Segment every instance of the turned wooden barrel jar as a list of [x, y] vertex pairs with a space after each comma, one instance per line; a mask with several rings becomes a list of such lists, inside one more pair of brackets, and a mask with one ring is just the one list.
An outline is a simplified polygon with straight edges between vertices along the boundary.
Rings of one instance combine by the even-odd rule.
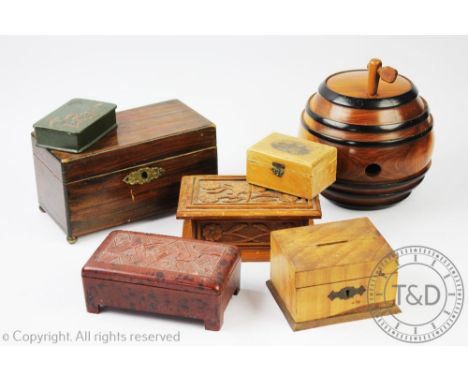
[[430, 166], [433, 143], [433, 119], [426, 102], [419, 94], [414, 84], [391, 67], [383, 67], [380, 59], [373, 59], [369, 62], [367, 70], [353, 70], [336, 73], [327, 78], [320, 86], [318, 92], [310, 97], [301, 117], [302, 123], [300, 135], [310, 140], [334, 146], [338, 149], [337, 178], [336, 182], [322, 193], [327, 198], [339, 205], [355, 209], [377, 209], [390, 206], [408, 197], [413, 189], [422, 181]]

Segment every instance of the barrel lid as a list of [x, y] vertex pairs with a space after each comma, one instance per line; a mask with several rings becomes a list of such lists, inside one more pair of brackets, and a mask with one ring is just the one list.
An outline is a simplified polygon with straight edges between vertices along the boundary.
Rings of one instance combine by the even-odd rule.
[[327, 78], [321, 85], [319, 89], [320, 95], [333, 103], [349, 107], [367, 109], [379, 109], [396, 107], [411, 101], [418, 96], [418, 91], [412, 82], [407, 78], [399, 74], [394, 68], [388, 67], [382, 67], [382, 62], [378, 59], [371, 59], [366, 70], [352, 70], [335, 73]]

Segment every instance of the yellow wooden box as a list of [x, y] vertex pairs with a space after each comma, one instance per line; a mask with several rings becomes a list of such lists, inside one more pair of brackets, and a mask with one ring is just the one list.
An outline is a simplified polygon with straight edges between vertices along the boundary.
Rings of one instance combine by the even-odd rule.
[[400, 312], [395, 303], [398, 260], [393, 250], [367, 217], [337, 222], [275, 231], [271, 233], [271, 265], [270, 279], [267, 284], [293, 330], [305, 329], [319, 326], [389, 314], [394, 314]]
[[277, 133], [273, 133], [251, 147], [247, 150], [247, 165], [246, 176], [249, 183], [308, 199], [312, 199], [336, 180], [337, 148], [330, 146], [312, 142], [306, 140]]

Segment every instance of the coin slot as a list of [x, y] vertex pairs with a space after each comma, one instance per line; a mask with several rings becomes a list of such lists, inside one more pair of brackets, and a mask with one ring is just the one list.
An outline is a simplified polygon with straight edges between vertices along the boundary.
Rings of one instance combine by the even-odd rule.
[[333, 245], [340, 244], [348, 242], [348, 240], [341, 240], [343, 241], [338, 241], [326, 243], [323, 243], [317, 244], [318, 247], [323, 246]]
[[366, 175], [370, 177], [374, 177], [380, 174], [381, 171], [381, 167], [377, 164], [373, 163], [373, 164], [368, 165], [365, 170]]

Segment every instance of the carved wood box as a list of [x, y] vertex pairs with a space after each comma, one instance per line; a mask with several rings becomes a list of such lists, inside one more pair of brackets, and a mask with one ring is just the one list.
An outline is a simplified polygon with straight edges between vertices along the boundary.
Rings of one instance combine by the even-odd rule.
[[336, 148], [328, 145], [311, 142], [306, 140], [277, 133], [273, 133], [251, 147], [247, 150], [247, 181], [253, 184], [304, 198], [311, 199], [315, 197], [336, 180], [337, 152]]
[[41, 210], [47, 212], [66, 233], [70, 242], [74, 242], [77, 237], [106, 228], [175, 211], [177, 203], [181, 176], [192, 174], [217, 174], [217, 162], [216, 131], [214, 124], [178, 100], [173, 100], [128, 110], [117, 113], [118, 127], [106, 135], [89, 149], [78, 154], [40, 148], [35, 145], [35, 135], [32, 136], [38, 198]]
[[368, 218], [360, 218], [337, 222], [277, 231], [271, 233], [271, 257], [270, 280], [266, 283], [287, 319], [292, 329], [297, 330], [382, 315], [399, 313], [399, 310], [395, 303], [398, 260], [392, 249]]
[[239, 251], [236, 247], [217, 243], [183, 239], [175, 237], [117, 230], [110, 233], [82, 269], [82, 277], [87, 310], [91, 313], [99, 313], [103, 306], [189, 318], [203, 321], [207, 330], [220, 330], [223, 323], [224, 312], [232, 295], [238, 293], [240, 286], [240, 260]]
[[204, 175], [202, 176], [185, 176], [182, 180], [177, 217], [184, 220], [183, 237], [232, 244], [238, 246], [241, 251], [242, 261], [268, 261], [270, 257], [270, 231], [313, 224], [313, 219], [321, 217], [319, 197], [309, 200], [248, 184], [243, 176], [222, 176]]

